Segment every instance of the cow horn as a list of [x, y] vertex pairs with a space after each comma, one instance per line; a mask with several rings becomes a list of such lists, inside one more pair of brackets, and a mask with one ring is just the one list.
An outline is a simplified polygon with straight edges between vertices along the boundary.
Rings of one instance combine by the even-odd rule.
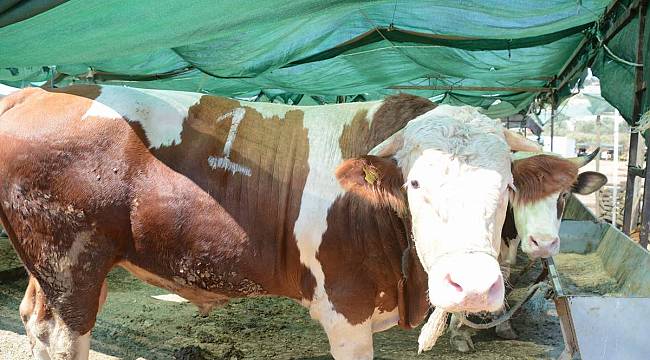
[[570, 161], [579, 167], [583, 167], [584, 166], [594, 159], [600, 152], [600, 147], [598, 147], [591, 153], [587, 155], [570, 158], [565, 159]]
[[389, 157], [395, 155], [395, 153], [401, 149], [404, 144], [404, 129], [402, 129], [392, 135], [374, 148], [370, 150], [369, 155], [372, 155], [380, 157]]
[[535, 142], [528, 139], [518, 134], [507, 129], [503, 129], [503, 133], [506, 141], [512, 151], [540, 152], [543, 150], [540, 145]]

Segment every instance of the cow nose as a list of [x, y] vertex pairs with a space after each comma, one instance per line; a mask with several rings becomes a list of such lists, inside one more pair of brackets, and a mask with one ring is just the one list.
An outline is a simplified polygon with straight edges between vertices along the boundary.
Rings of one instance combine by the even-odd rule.
[[487, 310], [495, 310], [503, 303], [504, 289], [503, 277], [500, 273], [493, 277], [492, 280], [483, 279], [482, 281], [477, 281], [478, 275], [473, 278], [462, 276], [465, 274], [458, 274], [450, 273], [445, 276], [445, 283], [449, 293], [454, 293], [457, 300], [456, 306], [470, 312], [477, 312]]
[[560, 241], [558, 236], [535, 236], [529, 235], [528, 240], [531, 251], [530, 256], [535, 257], [547, 258], [557, 254], [559, 250], [559, 245]]

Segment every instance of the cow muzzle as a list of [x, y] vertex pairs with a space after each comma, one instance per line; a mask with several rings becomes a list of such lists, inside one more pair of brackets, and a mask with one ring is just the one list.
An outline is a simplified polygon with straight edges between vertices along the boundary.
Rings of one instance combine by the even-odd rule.
[[497, 311], [503, 306], [505, 288], [500, 266], [495, 258], [485, 253], [466, 254], [450, 256], [444, 263], [436, 266], [429, 274], [429, 297], [433, 306], [442, 308], [449, 312], [468, 312], [472, 313], [486, 311]]
[[560, 247], [560, 240], [558, 236], [548, 235], [529, 235], [527, 238], [527, 243], [529, 251], [528, 253], [531, 258], [547, 258], [558, 254]]

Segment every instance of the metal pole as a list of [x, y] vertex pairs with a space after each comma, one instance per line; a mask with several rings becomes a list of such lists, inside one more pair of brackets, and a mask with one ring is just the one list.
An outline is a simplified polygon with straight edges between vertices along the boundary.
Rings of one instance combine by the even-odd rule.
[[553, 100], [552, 104], [551, 115], [551, 126], [550, 145], [550, 151], [553, 152], [554, 146], [554, 131], [555, 111], [555, 103]]
[[618, 187], [619, 183], [618, 179], [619, 167], [619, 148], [618, 150], [619, 142], [619, 120], [620, 116], [617, 109], [615, 110], [614, 119], [614, 160], [613, 179], [612, 202], [612, 227], [617, 228], [618, 197]]
[[[640, 114], [643, 112], [642, 101], [645, 97], [647, 101], [647, 92], [645, 92], [645, 79], [649, 73], [648, 64], [649, 62], [647, 57], [643, 57], [644, 50], [647, 38], [645, 22], [646, 22], [647, 0], [640, 2], [639, 17], [639, 28], [644, 30], [639, 32], [637, 47], [637, 58], [643, 59], [640, 63], [644, 64], [641, 74], [637, 68], [635, 87], [635, 99], [633, 116], [636, 122], [639, 118]], [[639, 244], [645, 249], [647, 249], [648, 243], [648, 234], [650, 230], [650, 181], [645, 181], [643, 199], [643, 204], [641, 226], [639, 240]], [[645, 178], [648, 179], [650, 174], [648, 172], [649, 165], [648, 160], [650, 158], [649, 147], [646, 148], [645, 173]]]
[[555, 90], [554, 88], [546, 87], [504, 87], [484, 86], [442, 85], [429, 86], [419, 85], [396, 85], [394, 86], [389, 86], [388, 89], [397, 90], [434, 90], [455, 91], [481, 91], [504, 92], [551, 92]]
[[[639, 147], [640, 138], [638, 133], [630, 133], [630, 140], [628, 158], [628, 167], [625, 198], [623, 226], [623, 232], [629, 235], [635, 226], [638, 218], [638, 203], [641, 199], [637, 195], [641, 185], [641, 180], [634, 174], [630, 172], [630, 168], [635, 168], [639, 165], [640, 145]], [[635, 90], [632, 117], [635, 122], [639, 119], [642, 111], [642, 104], [645, 91], [644, 80], [644, 67], [635, 68]], [[639, 17], [636, 62], [640, 64], [645, 64], [644, 58], [645, 36], [645, 21], [647, 6], [647, 0], [640, 2], [638, 15]], [[647, 242], [647, 236], [645, 241]]]
[[637, 168], [639, 164], [639, 158], [642, 157], [640, 150], [641, 150], [639, 134], [635, 132], [631, 132], [628, 156], [628, 170], [626, 183], [624, 211], [623, 226], [623, 232], [628, 235], [633, 231], [637, 224], [638, 218], [638, 203], [640, 199], [638, 195], [642, 180], [630, 172], [630, 168]]
[[[599, 149], [601, 145], [601, 130], [600, 128], [601, 124], [601, 120], [600, 115], [597, 115], [596, 120], [596, 145]], [[601, 217], [600, 198], [600, 191], [596, 191], [595, 195], [596, 197], [596, 215], [599, 219]], [[595, 165], [597, 173], [600, 169], [600, 154], [597, 154], [595, 161]]]

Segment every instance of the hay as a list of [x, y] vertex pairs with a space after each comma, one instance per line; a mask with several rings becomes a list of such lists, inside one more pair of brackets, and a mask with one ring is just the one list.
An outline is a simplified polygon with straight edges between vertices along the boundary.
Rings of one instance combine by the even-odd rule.
[[566, 294], [575, 295], [601, 295], [620, 296], [620, 286], [616, 283], [615, 279], [606, 272], [604, 268], [601, 260], [597, 253], [579, 254], [562, 253], [554, 257], [554, 260], [560, 276], [562, 287]]

